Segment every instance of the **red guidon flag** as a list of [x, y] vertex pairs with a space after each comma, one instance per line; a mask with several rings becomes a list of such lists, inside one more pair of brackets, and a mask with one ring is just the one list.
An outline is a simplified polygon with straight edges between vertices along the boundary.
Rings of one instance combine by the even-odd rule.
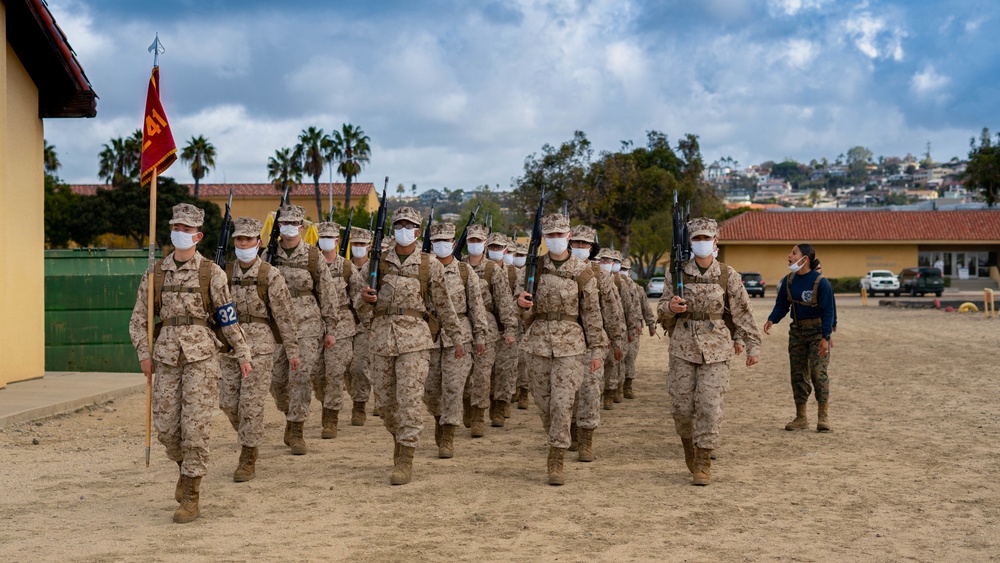
[[157, 66], [152, 69], [147, 95], [143, 132], [141, 156], [141, 185], [145, 185], [150, 181], [155, 168], [158, 175], [167, 169], [176, 159], [176, 148], [166, 116], [159, 99], [159, 72]]

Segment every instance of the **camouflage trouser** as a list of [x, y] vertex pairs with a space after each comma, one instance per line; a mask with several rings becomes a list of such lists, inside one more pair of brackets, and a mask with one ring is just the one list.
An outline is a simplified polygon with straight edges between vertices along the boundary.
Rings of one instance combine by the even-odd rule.
[[530, 379], [527, 368], [527, 354], [519, 349], [518, 352], [517, 377], [517, 387], [526, 389], [530, 388]]
[[640, 345], [641, 336], [635, 336], [632, 342], [627, 342], [625, 353], [620, 370], [622, 374], [622, 379], [634, 379], [635, 375], [636, 363]]
[[550, 358], [527, 353], [529, 374], [531, 378], [531, 393], [540, 410], [540, 414], [548, 439], [548, 446], [566, 449], [570, 446], [570, 428], [573, 417], [573, 405], [576, 394], [582, 383], [589, 368], [586, 364], [586, 353], [566, 357]]
[[167, 457], [173, 461], [182, 461], [181, 473], [189, 477], [200, 477], [206, 475], [209, 450], [209, 433], [212, 416], [217, 400], [220, 366], [218, 356], [195, 362], [187, 362], [182, 355], [179, 366], [157, 365], [155, 381], [152, 392], [152, 413], [159, 440], [166, 448]]
[[671, 356], [666, 388], [671, 398], [671, 413], [674, 419], [676, 431], [683, 438], [693, 438], [695, 445], [704, 449], [713, 449], [717, 448], [722, 418], [722, 408], [724, 395], [728, 389], [730, 378], [729, 361], [706, 364], [696, 364]]
[[815, 397], [817, 402], [824, 403], [828, 401], [829, 391], [829, 382], [827, 370], [830, 357], [829, 352], [825, 358], [819, 358], [819, 347], [822, 336], [822, 325], [808, 326], [798, 326], [793, 323], [789, 330], [788, 347], [790, 366], [791, 383], [795, 404], [806, 404], [811, 393], [815, 388]]
[[382, 418], [385, 428], [396, 437], [396, 442], [403, 446], [416, 447], [423, 424], [423, 413], [420, 405], [429, 368], [430, 350], [421, 350], [393, 356], [372, 355], [371, 368], [370, 372], [375, 393], [375, 407]]
[[237, 360], [226, 356], [221, 357], [221, 376], [218, 383], [219, 395], [219, 407], [229, 420], [238, 436], [238, 441], [242, 446], [257, 447], [262, 442], [264, 434], [264, 408], [272, 375], [273, 357], [270, 353], [252, 356], [252, 372], [244, 379]]
[[622, 380], [621, 374], [623, 373], [624, 361], [618, 362], [613, 361], [613, 349], [608, 357], [612, 360], [609, 362], [606, 357], [603, 381], [604, 389], [609, 390], [613, 390], [618, 387]]
[[491, 397], [497, 400], [510, 401], [516, 389], [517, 376], [518, 346], [516, 342], [508, 346], [502, 336], [496, 342], [495, 362], [492, 374], [491, 385]]
[[488, 408], [490, 404], [490, 391], [491, 377], [497, 354], [496, 340], [485, 339], [485, 350], [483, 354], [474, 354], [472, 370], [465, 384], [464, 396], [470, 398], [471, 406], [481, 408]]
[[283, 345], [277, 345], [273, 355], [274, 361], [270, 391], [279, 410], [286, 414], [286, 420], [293, 422], [304, 422], [308, 416], [312, 392], [311, 385], [311, 377], [319, 362], [323, 339], [319, 337], [303, 337], [298, 339], [300, 366], [298, 370], [290, 371], [288, 364], [288, 358]]
[[612, 369], [613, 362], [613, 351], [610, 360], [606, 359], [603, 367], [595, 372], [591, 373], [588, 365], [580, 387], [575, 395], [574, 414], [574, 419], [580, 428], [589, 429], [596, 429], [600, 423], [600, 411], [602, 404], [602, 391], [604, 387], [605, 369]]
[[424, 385], [423, 400], [431, 415], [441, 417], [440, 424], [457, 426], [462, 423], [462, 402], [465, 383], [472, 369], [473, 361], [469, 343], [464, 343], [466, 353], [460, 360], [454, 357], [455, 347], [438, 347], [430, 351], [430, 369]]
[[321, 351], [321, 359], [312, 375], [312, 384], [315, 395], [324, 408], [339, 411], [342, 405], [346, 374], [353, 356], [353, 340], [350, 336], [341, 339], [337, 339], [333, 347]]
[[348, 375], [349, 380], [346, 385], [353, 402], [367, 402], [371, 395], [372, 389], [369, 374], [371, 358], [369, 352], [369, 332], [357, 332], [353, 338], [353, 355]]

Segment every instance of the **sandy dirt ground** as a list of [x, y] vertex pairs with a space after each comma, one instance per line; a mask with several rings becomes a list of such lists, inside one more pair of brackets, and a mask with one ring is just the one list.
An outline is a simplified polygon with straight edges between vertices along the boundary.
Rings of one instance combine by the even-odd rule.
[[[230, 479], [239, 454], [234, 432], [221, 412], [214, 416], [210, 473], [202, 483], [202, 519], [188, 525], [171, 524], [176, 467], [154, 440], [151, 467], [143, 465], [143, 395], [136, 395], [65, 416], [7, 429], [0, 434], [0, 550], [5, 561], [69, 560], [232, 561], [253, 559], [402, 561], [409, 560], [926, 561], [984, 561], [1000, 559], [1000, 373], [995, 362], [1000, 321], [934, 311], [861, 307], [857, 299], [841, 298], [831, 366], [831, 433], [787, 432], [782, 427], [795, 414], [788, 379], [786, 323], [766, 338], [759, 366], [735, 365], [712, 486], [693, 488], [666, 404], [667, 339], [643, 337], [635, 398], [602, 412], [602, 424], [595, 436], [595, 463], [579, 463], [568, 453], [566, 486], [546, 485], [546, 447], [536, 410], [515, 410], [505, 429], [488, 428], [486, 438], [473, 440], [461, 432], [454, 460], [436, 460], [432, 418], [427, 416], [411, 485], [390, 487], [392, 441], [376, 417], [360, 428], [342, 424], [336, 440], [319, 440], [319, 404], [306, 425], [310, 454], [294, 458], [280, 442], [283, 422], [273, 407], [267, 413], [268, 444], [262, 448], [255, 481], [237, 484]], [[763, 323], [772, 301], [755, 300], [757, 321]], [[815, 426], [815, 403], [809, 403], [810, 421]]]

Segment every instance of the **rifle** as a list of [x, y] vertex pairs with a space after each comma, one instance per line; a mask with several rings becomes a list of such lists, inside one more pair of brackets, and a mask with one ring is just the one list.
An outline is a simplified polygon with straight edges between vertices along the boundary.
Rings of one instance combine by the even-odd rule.
[[431, 226], [433, 222], [434, 206], [431, 206], [426, 226], [423, 232], [422, 252], [429, 253], [432, 251], [431, 234]]
[[231, 205], [233, 197], [233, 189], [230, 189], [228, 201], [225, 206], [225, 211], [214, 261], [221, 268], [225, 271], [226, 265], [226, 256], [229, 245], [231, 232]]
[[387, 187], [389, 179], [387, 175], [385, 179], [385, 185], [380, 200], [378, 212], [375, 221], [375, 231], [372, 243], [372, 251], [371, 260], [369, 264], [370, 272], [370, 277], [369, 286], [377, 291], [380, 289], [380, 284], [381, 280], [378, 276], [378, 269], [381, 258], [382, 248], [382, 241], [384, 237], [385, 226], [387, 218]]
[[492, 233], [492, 214], [488, 211], [485, 216], [483, 225], [487, 228], [488, 235]]
[[468, 228], [474, 223], [482, 204], [482, 200], [480, 202], [472, 213], [459, 238], [457, 239], [455, 248], [452, 255], [457, 259], [461, 261], [462, 257], [462, 252], [466, 244]]
[[[339, 254], [342, 258], [346, 258], [346, 254], [350, 241], [350, 237], [352, 226], [353, 216], [355, 209], [352, 207], [346, 224], [344, 236], [342, 237], [340, 245]], [[332, 210], [331, 215], [332, 217]]]
[[538, 252], [542, 237], [542, 233], [541, 222], [544, 211], [545, 197], [544, 187], [541, 193], [532, 228], [526, 261], [525, 291], [533, 297], [537, 289], [537, 284]]
[[[690, 259], [687, 224], [683, 208], [678, 203], [678, 197], [675, 191], [673, 204], [672, 229], [671, 272], [674, 284], [674, 294], [683, 299], [684, 297], [683, 268], [684, 263]], [[690, 207], [688, 202], [688, 216]]]
[[280, 234], [280, 228], [279, 223], [281, 208], [286, 205], [287, 200], [291, 184], [286, 184], [284, 193], [279, 204], [278, 210], [276, 211], [268, 244], [266, 251], [268, 258], [267, 260], [270, 265], [273, 265], [277, 255], [278, 242], [278, 238]]

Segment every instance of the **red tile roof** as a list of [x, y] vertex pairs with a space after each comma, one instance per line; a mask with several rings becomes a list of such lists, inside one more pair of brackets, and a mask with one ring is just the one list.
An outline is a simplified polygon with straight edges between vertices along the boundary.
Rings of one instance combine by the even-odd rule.
[[720, 241], [728, 242], [745, 241], [782, 241], [805, 242], [828, 241], [1000, 241], [1000, 210], [906, 211], [859, 211], [783, 211], [747, 212], [727, 220], [720, 225]]
[[[268, 183], [220, 184], [204, 183], [199, 185], [199, 198], [210, 198], [214, 197], [223, 198], [227, 197], [231, 188], [234, 192], [234, 197], [241, 198], [272, 198], [280, 194], [273, 184]], [[98, 189], [107, 189], [111, 186], [104, 184], [80, 184], [69, 186], [73, 192], [82, 195], [94, 195]], [[352, 183], [352, 197], [359, 197], [373, 193], [375, 189], [374, 184], [369, 182]], [[300, 183], [289, 192], [295, 195], [314, 195], [314, 185], [310, 183]], [[345, 197], [346, 192], [346, 183], [333, 183], [333, 196]], [[320, 182], [320, 196], [329, 197], [331, 184]], [[189, 191], [193, 194], [194, 184], [187, 184]]]

